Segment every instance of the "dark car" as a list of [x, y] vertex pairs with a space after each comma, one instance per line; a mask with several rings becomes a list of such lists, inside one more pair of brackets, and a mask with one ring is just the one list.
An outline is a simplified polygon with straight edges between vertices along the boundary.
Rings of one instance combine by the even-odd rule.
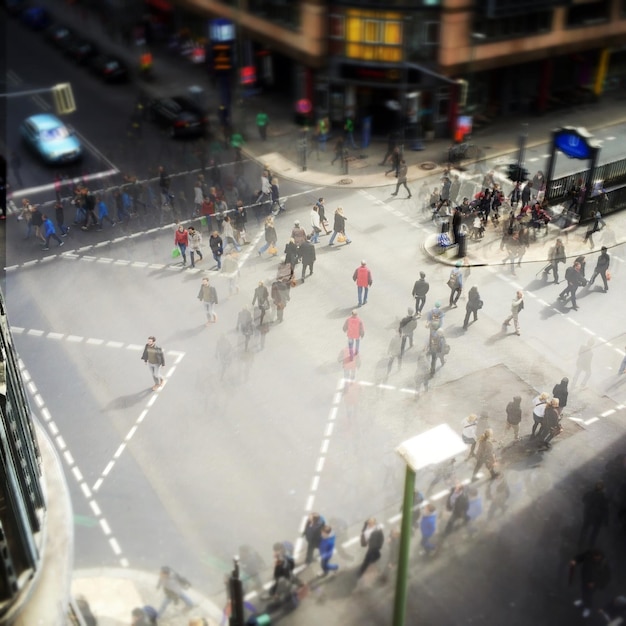
[[69, 44], [65, 51], [67, 55], [79, 64], [87, 64], [91, 58], [100, 54], [100, 51], [94, 43], [86, 39], [75, 39], [69, 43]]
[[45, 8], [38, 6], [31, 6], [24, 9], [20, 14], [20, 19], [24, 25], [34, 30], [43, 30], [51, 25], [51, 16]]
[[76, 38], [74, 32], [67, 26], [60, 24], [55, 24], [46, 29], [46, 39], [55, 46], [63, 50], [67, 49]]
[[204, 135], [208, 128], [208, 113], [191, 99], [184, 96], [173, 96], [173, 97], [153, 99], [148, 106], [148, 112], [150, 119], [168, 130], [172, 137], [198, 136]]
[[118, 58], [108, 54], [100, 54], [90, 58], [88, 62], [92, 72], [107, 82], [113, 83], [116, 82], [125, 82], [129, 77], [128, 69], [125, 63]]

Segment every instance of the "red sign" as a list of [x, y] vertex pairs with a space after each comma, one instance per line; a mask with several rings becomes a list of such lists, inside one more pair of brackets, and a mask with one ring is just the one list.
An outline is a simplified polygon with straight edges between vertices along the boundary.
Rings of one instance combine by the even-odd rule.
[[253, 85], [256, 81], [256, 70], [255, 66], [246, 66], [241, 68], [240, 72], [241, 74], [241, 85]]
[[312, 104], [310, 100], [306, 99], [301, 99], [296, 102], [296, 111], [301, 114], [309, 114], [312, 110]]

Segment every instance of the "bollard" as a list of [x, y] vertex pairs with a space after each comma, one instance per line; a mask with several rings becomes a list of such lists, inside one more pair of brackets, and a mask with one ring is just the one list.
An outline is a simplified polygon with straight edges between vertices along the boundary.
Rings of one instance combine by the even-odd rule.
[[465, 232], [460, 232], [457, 236], [457, 245], [458, 243], [457, 252], [457, 258], [463, 258], [466, 256], [467, 240]]

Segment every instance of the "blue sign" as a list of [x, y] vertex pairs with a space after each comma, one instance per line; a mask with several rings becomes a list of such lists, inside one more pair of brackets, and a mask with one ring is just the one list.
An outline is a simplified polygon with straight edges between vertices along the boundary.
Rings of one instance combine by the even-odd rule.
[[555, 147], [570, 158], [586, 160], [591, 159], [595, 146], [593, 146], [589, 140], [589, 136], [587, 136], [578, 130], [573, 128], [563, 128], [555, 133], [554, 140]]
[[217, 18], [209, 21], [209, 40], [214, 43], [231, 42], [235, 40], [235, 24], [230, 20], [223, 18]]

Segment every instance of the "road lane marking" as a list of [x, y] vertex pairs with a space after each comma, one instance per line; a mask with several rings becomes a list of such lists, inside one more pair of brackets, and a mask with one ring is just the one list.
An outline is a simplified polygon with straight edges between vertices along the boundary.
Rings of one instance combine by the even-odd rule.
[[[128, 568], [129, 564], [127, 559], [122, 556], [122, 550], [117, 540], [113, 535], [107, 520], [103, 517], [101, 509], [94, 497], [85, 480], [83, 475], [70, 452], [67, 448], [65, 442], [61, 436], [56, 434], [58, 430], [43, 399], [37, 391], [35, 391], [34, 399], [37, 405], [41, 405], [40, 414], [44, 416], [46, 421], [42, 422], [42, 426], [47, 427], [52, 434], [53, 440], [63, 457], [86, 500], [88, 505], [97, 519], [98, 524], [107, 538], [110, 546], [115, 556], [119, 557], [119, 563], [122, 568]], [[23, 380], [30, 380], [31, 376], [21, 358], [18, 358], [18, 366]]]

